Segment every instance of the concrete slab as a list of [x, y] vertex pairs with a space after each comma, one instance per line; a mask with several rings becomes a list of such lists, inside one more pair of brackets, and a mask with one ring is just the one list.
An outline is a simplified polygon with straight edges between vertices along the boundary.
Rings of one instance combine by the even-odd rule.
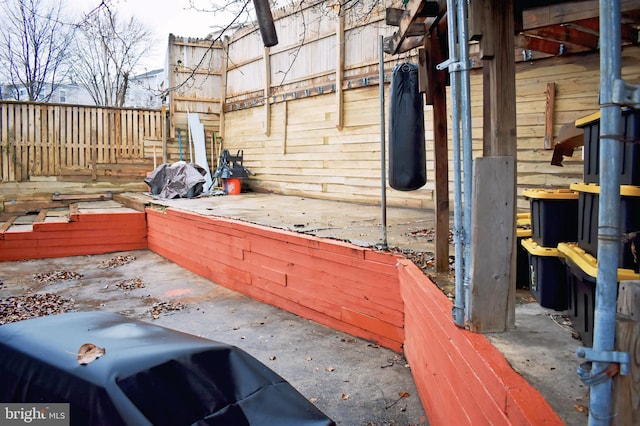
[[[517, 294], [516, 317], [516, 329], [505, 333], [488, 334], [489, 339], [503, 354], [512, 367], [540, 392], [559, 415], [569, 425], [581, 425], [587, 423], [588, 390], [578, 378], [576, 371], [581, 361], [575, 355], [575, 348], [582, 345], [567, 322], [565, 311], [553, 311], [540, 307], [528, 290], [519, 290]], [[376, 206], [271, 194], [243, 193], [239, 195], [230, 196], [164, 200], [154, 199], [143, 194], [129, 194], [139, 200], [146, 200], [156, 205], [175, 208], [207, 215], [227, 217], [271, 227], [323, 237], [340, 239], [362, 246], [374, 246], [382, 241], [381, 206]], [[387, 240], [389, 246], [419, 252], [433, 252], [435, 248], [433, 229], [435, 222], [434, 211], [427, 209], [414, 209], [398, 207], [387, 207]], [[423, 268], [433, 281], [447, 294], [452, 293], [454, 274], [439, 274], [428, 268]], [[450, 245], [450, 255], [454, 255], [454, 247]]]
[[[147, 259], [150, 266], [128, 275], [144, 274], [144, 282], [154, 283], [154, 292], [145, 303], [133, 302], [131, 297], [105, 298], [117, 275], [97, 278], [104, 287], [73, 285], [69, 294], [77, 300], [87, 300], [87, 308], [108, 309], [140, 317], [154, 303], [152, 299], [181, 301], [198, 306], [160, 316], [158, 323], [235, 344], [239, 340], [243, 347], [269, 365], [300, 389], [309, 398], [317, 398], [318, 407], [342, 424], [419, 424], [423, 422], [421, 408], [409, 407], [410, 399], [417, 396], [413, 387], [409, 398], [396, 398], [403, 391], [386, 384], [395, 380], [407, 389], [413, 384], [405, 381], [408, 369], [398, 368], [403, 361], [394, 354], [329, 329], [312, 329], [309, 321], [282, 326], [292, 319], [277, 309], [275, 313], [263, 314], [264, 305], [234, 301], [244, 299], [186, 271], [167, 274], [161, 262], [140, 254], [140, 259]], [[518, 373], [538, 389], [568, 425], [586, 424], [588, 401], [587, 388], [579, 381], [576, 371], [580, 361], [575, 357], [575, 349], [580, 344], [563, 316], [566, 312], [550, 311], [540, 307], [526, 290], [519, 290], [516, 311], [516, 329], [510, 332], [486, 335]], [[381, 207], [270, 194], [243, 193], [239, 195], [169, 200], [158, 200], [140, 193], [130, 193], [125, 196], [139, 203], [151, 203], [160, 208], [171, 207], [207, 215], [226, 217], [281, 229], [351, 242], [363, 246], [373, 246], [382, 242]], [[387, 241], [389, 246], [424, 253], [434, 251], [433, 231], [434, 217], [432, 210], [391, 207], [387, 209]], [[445, 292], [449, 291], [453, 274], [438, 275], [427, 267], [422, 268]], [[308, 341], [324, 345], [337, 340], [339, 344], [328, 349], [325, 355], [310, 355], [312, 347], [301, 345]], [[352, 395], [358, 395], [358, 399], [374, 399], [375, 406], [348, 406], [357, 416], [351, 417], [342, 410], [353, 402]], [[345, 372], [358, 372], [339, 377], [337, 383], [325, 384], [324, 379], [335, 380], [338, 369], [334, 365], [344, 365]], [[384, 354], [365, 370], [359, 370], [361, 361], [379, 353]], [[28, 270], [42, 270], [47, 264], [32, 264], [30, 260], [23, 265]], [[387, 382], [378, 375], [389, 371], [399, 375]], [[5, 266], [15, 262], [7, 262], [2, 265], [1, 279], [8, 280]], [[87, 262], [97, 262], [98, 257], [88, 256]], [[268, 330], [272, 322], [278, 323], [276, 328]], [[231, 324], [225, 322], [234, 318], [239, 322]], [[257, 334], [247, 338], [250, 329]], [[351, 352], [357, 346], [364, 351]], [[331, 358], [338, 353], [345, 358]], [[239, 330], [247, 330], [238, 337]], [[88, 292], [79, 292], [85, 286]], [[5, 289], [0, 288], [0, 298]]]
[[[331, 329], [230, 291], [184, 269], [149, 251], [133, 251], [114, 254], [33, 260], [18, 262], [3, 262], [0, 271], [0, 300], [15, 296], [39, 293], [52, 293], [73, 301], [76, 311], [103, 310], [119, 313], [167, 327], [227, 343], [242, 348], [282, 376], [339, 425], [426, 425], [427, 420], [405, 359], [400, 355], [366, 341]], [[69, 278], [59, 281], [42, 279], [49, 274]]]

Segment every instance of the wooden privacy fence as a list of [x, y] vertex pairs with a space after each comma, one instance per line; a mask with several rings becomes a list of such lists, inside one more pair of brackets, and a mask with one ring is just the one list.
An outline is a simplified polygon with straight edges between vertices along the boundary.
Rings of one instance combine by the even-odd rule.
[[8, 101], [0, 101], [0, 182], [14, 182], [25, 181], [34, 176], [57, 176], [65, 173], [90, 169], [95, 170], [98, 164], [113, 164], [144, 158], [144, 140], [162, 140], [163, 122], [161, 110], [135, 109]]

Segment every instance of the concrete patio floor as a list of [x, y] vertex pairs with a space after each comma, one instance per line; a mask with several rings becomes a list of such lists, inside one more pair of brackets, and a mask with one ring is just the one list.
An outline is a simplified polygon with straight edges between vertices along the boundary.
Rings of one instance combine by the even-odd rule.
[[[239, 346], [279, 373], [339, 424], [352, 425], [406, 425], [427, 423], [408, 368], [400, 355], [239, 295], [195, 275], [148, 251], [134, 252], [136, 261], [122, 267], [95, 272], [96, 264], [114, 255], [104, 255], [3, 263], [0, 276], [4, 283], [0, 288], [0, 299], [26, 291], [53, 291], [73, 297], [80, 309], [105, 309], [147, 319], [166, 326]], [[587, 422], [588, 390], [579, 380], [575, 371], [580, 361], [575, 357], [575, 349], [582, 344], [573, 338], [571, 327], [563, 322], [562, 313], [542, 308], [533, 299], [527, 290], [518, 290], [515, 331], [486, 335], [517, 372], [538, 389], [565, 422], [570, 425], [581, 425]], [[230, 218], [291, 231], [347, 241], [362, 246], [374, 246], [382, 240], [381, 207], [273, 194], [244, 193], [239, 195], [167, 200], [158, 200], [141, 193], [124, 194], [126, 202], [140, 205], [149, 203], [203, 214]], [[389, 246], [417, 252], [433, 252], [433, 210], [392, 207], [387, 209], [387, 241]], [[39, 289], [33, 287], [33, 273], [51, 268], [87, 270], [81, 282], [53, 284]], [[186, 308], [165, 313], [152, 320], [148, 311], [152, 301], [184, 302]], [[115, 282], [125, 276], [139, 276], [146, 284], [146, 288], [133, 290], [124, 297]], [[453, 279], [449, 274], [440, 275], [428, 273], [438, 285], [446, 289]], [[87, 207], [100, 208], [100, 203], [82, 203]]]

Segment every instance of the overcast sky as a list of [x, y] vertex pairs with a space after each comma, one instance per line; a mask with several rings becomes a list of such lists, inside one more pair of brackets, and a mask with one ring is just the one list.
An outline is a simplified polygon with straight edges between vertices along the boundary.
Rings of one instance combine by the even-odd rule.
[[[112, 0], [112, 4], [118, 12], [121, 18], [128, 18], [133, 15], [144, 24], [154, 35], [156, 42], [153, 50], [142, 66], [148, 70], [163, 68], [169, 33], [179, 36], [203, 38], [212, 31], [212, 25], [221, 17], [215, 17], [208, 13], [189, 10], [189, 0]], [[74, 10], [79, 14], [88, 12], [100, 4], [100, 0], [63, 0], [67, 5], [69, 10]], [[210, 4], [210, 0], [196, 0], [192, 3], [201, 6], [204, 10]]]

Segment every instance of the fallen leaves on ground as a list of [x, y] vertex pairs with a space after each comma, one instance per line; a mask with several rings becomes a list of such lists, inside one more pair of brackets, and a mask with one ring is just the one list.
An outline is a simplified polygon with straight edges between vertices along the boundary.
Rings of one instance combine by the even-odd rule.
[[574, 407], [576, 410], [582, 413], [584, 413], [588, 412], [588, 408], [586, 406], [579, 404], [575, 404]]
[[103, 261], [100, 266], [101, 269], [112, 268], [130, 263], [137, 259], [132, 255], [120, 255], [105, 261]]
[[73, 311], [73, 301], [61, 297], [55, 294], [47, 293], [8, 297], [5, 299], [0, 299], [0, 325], [37, 317], [58, 314]]
[[144, 288], [146, 287], [143, 281], [140, 277], [135, 277], [137, 278], [127, 279], [116, 283], [116, 286], [126, 291], [134, 290], [135, 289]]
[[106, 353], [106, 350], [91, 343], [85, 343], [79, 348], [77, 356], [78, 362], [81, 365], [85, 365], [90, 363], [94, 361]]
[[149, 312], [153, 319], [158, 319], [161, 314], [182, 310], [186, 307], [184, 304], [177, 302], [157, 302], [150, 308]]
[[79, 279], [84, 276], [80, 274], [72, 271], [63, 270], [57, 271], [34, 274], [33, 279], [41, 283], [50, 283], [75, 279]]

